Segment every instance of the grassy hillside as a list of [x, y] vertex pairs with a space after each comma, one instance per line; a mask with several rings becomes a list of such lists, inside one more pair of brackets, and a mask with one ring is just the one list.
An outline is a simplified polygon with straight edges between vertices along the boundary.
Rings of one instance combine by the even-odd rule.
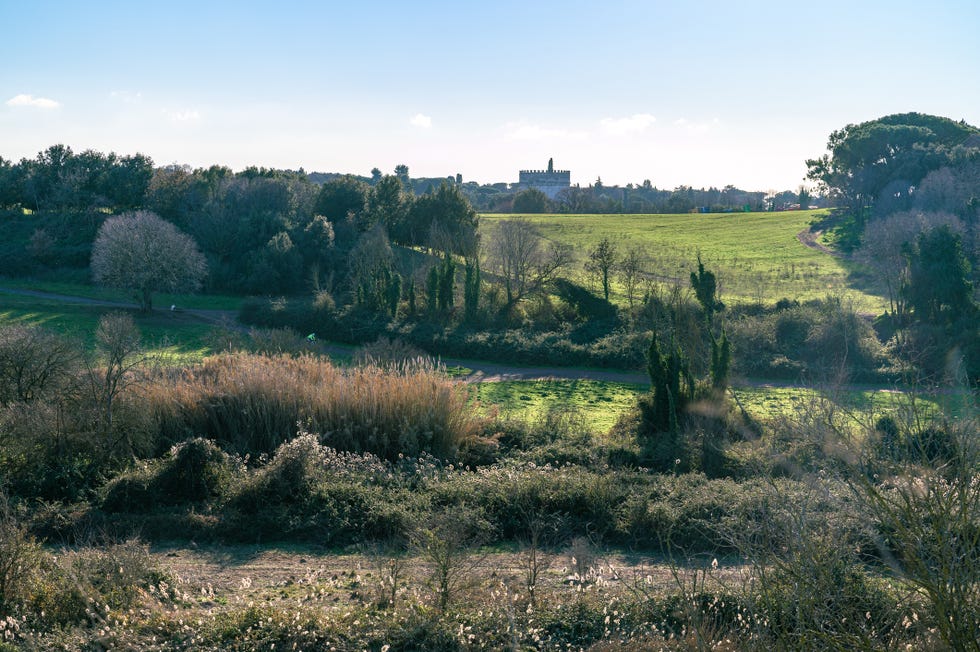
[[[686, 282], [699, 251], [706, 266], [718, 275], [723, 300], [730, 304], [749, 301], [774, 302], [783, 297], [802, 300], [840, 294], [846, 296], [863, 312], [879, 313], [885, 309], [885, 299], [864, 286], [859, 269], [846, 260], [802, 244], [797, 236], [826, 215], [826, 211], [796, 211], [792, 212], [758, 213], [655, 215], [562, 215], [552, 214], [520, 216], [536, 224], [546, 238], [572, 245], [577, 256], [577, 273], [584, 275], [583, 264], [591, 247], [607, 236], [623, 254], [628, 247], [639, 247], [643, 253], [643, 271], [653, 280], [666, 281], [678, 279]], [[488, 239], [496, 222], [516, 215], [481, 215], [481, 233]], [[622, 288], [614, 285], [614, 291], [622, 297]]]
[[[0, 292], [0, 327], [17, 323], [36, 324], [79, 340], [88, 351], [95, 348], [94, 334], [101, 316], [115, 310], [112, 306], [63, 302], [58, 300], [11, 294]], [[158, 310], [148, 315], [143, 315], [134, 310], [126, 310], [133, 316], [140, 330], [144, 347], [173, 364], [184, 364], [199, 361], [212, 352], [210, 340], [215, 326], [178, 312], [173, 314], [168, 310]]]

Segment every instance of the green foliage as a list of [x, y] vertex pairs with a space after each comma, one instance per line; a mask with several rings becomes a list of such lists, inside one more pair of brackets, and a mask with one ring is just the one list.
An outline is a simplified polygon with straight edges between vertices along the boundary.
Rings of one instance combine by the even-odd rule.
[[714, 274], [710, 271], [706, 271], [699, 255], [697, 261], [698, 268], [696, 273], [692, 271], [690, 275], [690, 279], [691, 287], [695, 290], [695, 295], [705, 315], [706, 320], [710, 329], [713, 322], [714, 313], [719, 310], [723, 309], [723, 304], [716, 298], [716, 279]]
[[76, 154], [70, 147], [59, 144], [42, 151], [33, 159], [24, 159], [16, 166], [2, 165], [0, 180], [4, 186], [0, 196], [0, 206], [23, 206], [33, 210], [94, 209], [108, 208], [118, 210], [129, 210], [142, 206], [153, 172], [153, 161], [144, 155], [119, 156], [113, 152], [106, 154], [89, 150]]
[[426, 286], [427, 294], [427, 306], [430, 314], [435, 314], [439, 306], [439, 293], [441, 276], [439, 267], [434, 265], [429, 270], [427, 277], [427, 282]]
[[238, 318], [242, 323], [271, 328], [287, 328], [304, 333], [335, 333], [336, 339], [343, 340], [347, 339], [337, 327], [338, 315], [334, 307], [329, 302], [308, 298], [289, 299], [279, 297], [271, 299], [255, 298], [243, 301], [238, 313]]
[[456, 265], [451, 255], [447, 252], [444, 256], [439, 272], [437, 296], [437, 307], [440, 312], [450, 312], [453, 308], [455, 292], [455, 273]]
[[552, 284], [555, 294], [571, 308], [573, 312], [568, 321], [579, 321], [602, 320], [613, 323], [617, 315], [617, 307], [607, 300], [597, 296], [586, 288], [564, 278], [558, 278]]
[[381, 222], [397, 242], [403, 241], [406, 228], [411, 228], [407, 223], [408, 212], [412, 203], [412, 196], [405, 193], [402, 182], [396, 176], [386, 175], [373, 185], [369, 198], [368, 207], [371, 223]]
[[409, 277], [407, 284], [406, 295], [408, 307], [408, 312], [409, 316], [414, 317], [418, 311], [415, 278]]
[[477, 321], [479, 310], [481, 287], [481, 273], [479, 259], [476, 258], [472, 260], [467, 259], [465, 263], [464, 294], [464, 320], [469, 323], [473, 323]]
[[799, 305], [789, 302], [775, 309], [747, 310], [733, 310], [727, 321], [726, 329], [734, 354], [732, 365], [737, 373], [750, 376], [791, 379], [806, 378], [819, 379], [838, 378], [842, 372], [854, 380], [876, 380], [882, 378], [885, 361], [884, 351], [871, 325], [856, 313], [854, 307], [834, 297]]
[[407, 245], [426, 245], [433, 246], [442, 251], [469, 257], [476, 253], [478, 216], [457, 185], [442, 182], [437, 189], [417, 197], [408, 211], [408, 228], [405, 233], [395, 235], [396, 242]]
[[808, 178], [819, 182], [829, 191], [839, 195], [850, 209], [862, 218], [864, 206], [872, 205], [887, 193], [906, 196], [930, 172], [948, 163], [953, 149], [978, 131], [976, 127], [946, 118], [917, 113], [891, 115], [855, 125], [851, 124], [830, 134], [827, 148], [830, 153], [818, 159], [808, 160]]
[[200, 438], [194, 438], [181, 443], [173, 447], [166, 458], [121, 474], [109, 482], [103, 490], [102, 509], [111, 512], [137, 512], [153, 509], [161, 506], [203, 502], [219, 497], [228, 489], [241, 473], [240, 462], [220, 450], [213, 442]]
[[731, 349], [730, 342], [724, 330], [720, 340], [712, 339], [710, 376], [712, 385], [716, 390], [724, 390], [727, 386], [731, 361]]
[[917, 319], [935, 324], [950, 324], [971, 313], [975, 308], [972, 298], [972, 286], [969, 280], [970, 272], [969, 263], [962, 249], [961, 238], [944, 225], [921, 233], [914, 244], [907, 247], [904, 252], [908, 266], [908, 279], [902, 290]]
[[511, 212], [518, 213], [544, 213], [548, 212], [550, 202], [545, 194], [541, 190], [534, 188], [527, 188], [518, 192], [514, 195]]
[[617, 250], [608, 237], [604, 237], [589, 253], [589, 261], [586, 265], [586, 270], [600, 279], [604, 299], [608, 302], [610, 294], [611, 273], [617, 261]]
[[370, 312], [379, 313], [388, 318], [396, 317], [401, 297], [402, 283], [402, 276], [387, 266], [380, 266], [373, 269], [369, 276], [362, 277], [357, 287], [356, 300], [360, 307]]
[[361, 541], [404, 539], [411, 529], [410, 496], [387, 491], [381, 484], [387, 484], [392, 476], [387, 466], [373, 456], [344, 454], [321, 445], [314, 434], [302, 433], [294, 439], [281, 445], [268, 463], [255, 471], [230, 493], [223, 528], [224, 535], [240, 540], [315, 540], [329, 545]]
[[314, 207], [315, 214], [324, 216], [328, 221], [336, 223], [347, 219], [352, 215], [362, 231], [367, 230], [372, 224], [361, 223], [360, 219], [366, 208], [368, 196], [370, 191], [367, 184], [349, 175], [345, 175], [327, 182], [322, 185], [316, 196]]
[[41, 546], [29, 533], [28, 529], [20, 521], [6, 494], [0, 489], [0, 619], [19, 613], [31, 597], [31, 588], [35, 583], [40, 570], [44, 556]]
[[904, 459], [895, 464], [879, 464], [877, 460], [864, 460], [873, 463], [879, 474], [856, 473], [851, 481], [864, 517], [875, 525], [875, 543], [879, 554], [897, 576], [910, 585], [925, 602], [928, 613], [927, 626], [935, 628], [944, 645], [957, 650], [977, 649], [977, 632], [980, 627], [980, 539], [980, 486], [975, 478], [979, 457], [976, 439], [976, 419], [930, 432], [922, 432]]
[[678, 433], [680, 416], [694, 395], [694, 381], [689, 371], [686, 359], [673, 339], [668, 340], [666, 350], [662, 351], [659, 337], [654, 332], [647, 354], [647, 369], [651, 382], [651, 397], [649, 402], [643, 404], [644, 427], [643, 436], [650, 437], [664, 432], [674, 436]]

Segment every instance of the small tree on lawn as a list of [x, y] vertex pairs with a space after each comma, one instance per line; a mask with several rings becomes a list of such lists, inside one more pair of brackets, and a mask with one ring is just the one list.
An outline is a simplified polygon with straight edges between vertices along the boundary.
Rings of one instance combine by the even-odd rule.
[[206, 261], [193, 239], [150, 211], [138, 211], [110, 218], [103, 223], [93, 244], [91, 267], [94, 280], [101, 285], [132, 291], [143, 312], [152, 311], [152, 296], [154, 292], [192, 292], [199, 289], [207, 273]]
[[610, 241], [608, 237], [604, 237], [589, 253], [589, 260], [586, 264], [586, 270], [600, 281], [602, 287], [604, 299], [609, 301], [610, 285], [610, 275], [617, 261], [617, 250], [614, 244]]

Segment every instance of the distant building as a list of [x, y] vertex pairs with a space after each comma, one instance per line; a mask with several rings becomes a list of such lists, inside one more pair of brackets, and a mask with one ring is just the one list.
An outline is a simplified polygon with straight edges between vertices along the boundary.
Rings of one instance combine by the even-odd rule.
[[570, 187], [570, 170], [554, 170], [553, 159], [549, 159], [547, 170], [519, 170], [519, 178], [518, 189], [523, 190], [529, 188], [534, 188], [540, 190], [550, 199], [555, 199], [559, 192]]

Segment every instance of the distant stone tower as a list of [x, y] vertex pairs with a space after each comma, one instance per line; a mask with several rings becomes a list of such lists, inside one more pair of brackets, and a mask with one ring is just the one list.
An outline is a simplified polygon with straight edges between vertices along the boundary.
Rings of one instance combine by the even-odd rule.
[[518, 189], [536, 188], [541, 191], [550, 199], [554, 200], [560, 191], [570, 187], [570, 170], [554, 170], [553, 158], [548, 161], [547, 170], [520, 170]]

